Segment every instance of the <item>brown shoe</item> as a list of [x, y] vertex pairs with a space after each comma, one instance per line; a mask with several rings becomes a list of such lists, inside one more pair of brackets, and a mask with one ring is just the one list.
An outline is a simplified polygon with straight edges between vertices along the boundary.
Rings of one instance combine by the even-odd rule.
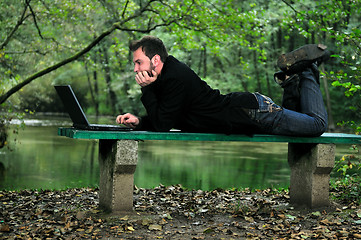
[[327, 46], [320, 44], [309, 44], [301, 47], [291, 52], [282, 55], [278, 57], [277, 65], [281, 70], [285, 72], [289, 75], [300, 72], [306, 68], [311, 66], [312, 63], [316, 63], [319, 66], [323, 62], [327, 60], [330, 56], [330, 51], [326, 50]]

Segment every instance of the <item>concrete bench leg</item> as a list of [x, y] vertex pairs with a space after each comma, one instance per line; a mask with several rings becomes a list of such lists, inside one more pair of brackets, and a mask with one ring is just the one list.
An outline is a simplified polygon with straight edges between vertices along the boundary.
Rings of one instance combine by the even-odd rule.
[[301, 205], [305, 205], [311, 208], [328, 206], [330, 204], [329, 199], [329, 187], [330, 173], [334, 167], [335, 149], [335, 144], [311, 144], [289, 143], [288, 148], [288, 161], [291, 169], [290, 190], [290, 200], [291, 204]]
[[99, 164], [100, 172], [99, 195], [99, 204], [102, 209], [113, 212], [122, 211], [132, 211], [133, 207], [134, 173], [136, 168], [138, 156], [138, 142], [134, 140], [99, 140]]

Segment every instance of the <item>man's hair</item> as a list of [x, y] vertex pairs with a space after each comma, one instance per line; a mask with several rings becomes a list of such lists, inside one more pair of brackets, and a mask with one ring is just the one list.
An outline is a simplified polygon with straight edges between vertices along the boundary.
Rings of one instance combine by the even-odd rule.
[[152, 59], [157, 53], [160, 57], [162, 62], [166, 62], [165, 61], [168, 56], [168, 54], [166, 48], [163, 43], [162, 40], [156, 37], [152, 36], [146, 36], [141, 39], [132, 41], [129, 46], [130, 51], [134, 52], [135, 51], [141, 47], [146, 56], [150, 59]]

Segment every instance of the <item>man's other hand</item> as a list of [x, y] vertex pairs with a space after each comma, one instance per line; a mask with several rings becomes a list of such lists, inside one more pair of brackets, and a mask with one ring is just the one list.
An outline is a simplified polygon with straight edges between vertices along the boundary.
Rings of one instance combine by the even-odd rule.
[[134, 129], [140, 122], [139, 118], [132, 114], [128, 113], [127, 113], [123, 115], [118, 115], [116, 119], [116, 121], [118, 124], [122, 124], [126, 125], [126, 126]]

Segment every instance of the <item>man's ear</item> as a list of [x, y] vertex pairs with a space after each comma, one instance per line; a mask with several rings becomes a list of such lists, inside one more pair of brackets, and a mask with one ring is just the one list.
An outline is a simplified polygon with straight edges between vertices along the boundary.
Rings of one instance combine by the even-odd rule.
[[154, 67], [157, 67], [161, 61], [160, 57], [157, 53], [156, 56], [155, 54], [151, 60], [152, 63]]

